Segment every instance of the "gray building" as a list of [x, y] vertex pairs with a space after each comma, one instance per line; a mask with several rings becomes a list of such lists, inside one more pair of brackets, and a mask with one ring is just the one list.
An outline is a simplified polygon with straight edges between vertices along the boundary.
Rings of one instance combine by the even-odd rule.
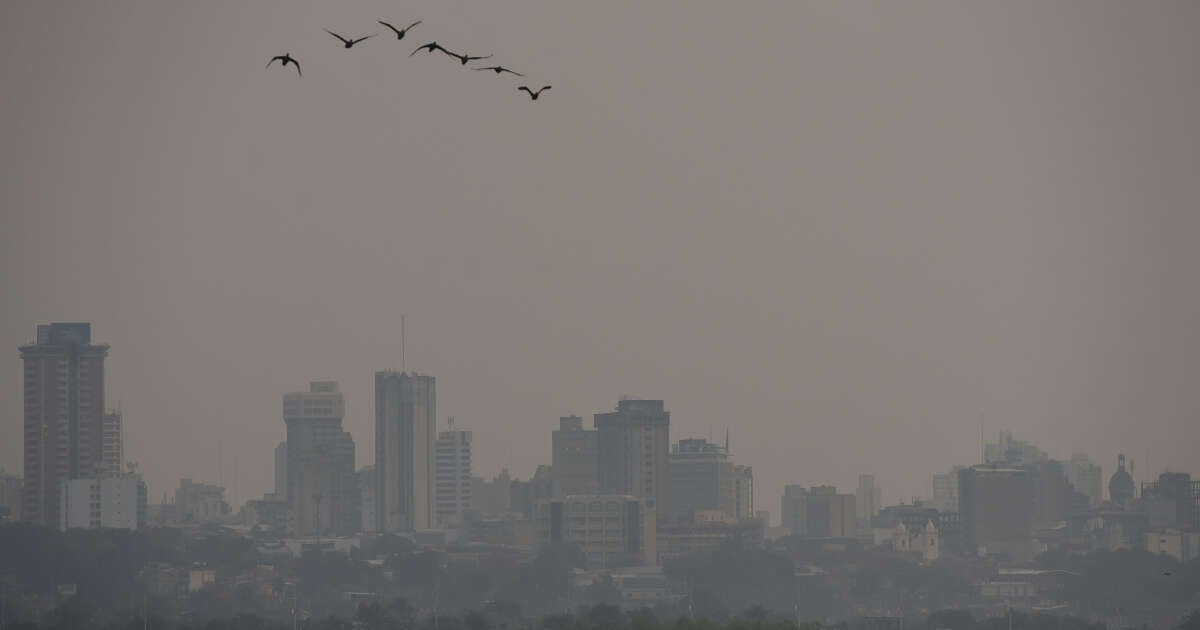
[[736, 518], [734, 464], [730, 459], [726, 447], [711, 443], [701, 438], [681, 440], [672, 446], [670, 458], [670, 477], [671, 513], [667, 516], [676, 521], [690, 520], [695, 512], [717, 510], [721, 511], [730, 517]]
[[1085, 454], [1077, 453], [1072, 455], [1067, 468], [1068, 480], [1075, 489], [1087, 496], [1091, 506], [1099, 506], [1103, 501], [1103, 480], [1102, 467], [1091, 459]]
[[757, 517], [755, 512], [753, 471], [751, 466], [733, 465], [733, 511], [732, 515], [735, 519], [742, 520]]
[[104, 413], [101, 424], [101, 458], [99, 475], [104, 476], [120, 475], [124, 472], [122, 467], [123, 457], [123, 416], [121, 410], [115, 410]]
[[806, 538], [853, 538], [857, 536], [856, 496], [852, 494], [838, 494], [834, 486], [814, 486], [807, 489], [799, 485], [786, 485], [781, 503], [782, 526], [790, 530], [791, 535]]
[[280, 501], [286, 500], [287, 496], [287, 459], [288, 455], [287, 442], [283, 441], [278, 444], [274, 451], [274, 499]]
[[453, 418], [449, 418], [447, 431], [439, 432], [435, 447], [435, 493], [437, 526], [444, 528], [457, 527], [461, 525], [465, 511], [471, 509], [472, 443], [472, 432], [456, 430]]
[[645, 500], [658, 514], [667, 515], [672, 513], [670, 491], [670, 449], [669, 436], [670, 414], [666, 411], [662, 400], [629, 400], [620, 400], [616, 412], [594, 414], [594, 425], [598, 434], [598, 466], [601, 492], [606, 493], [631, 495]]
[[647, 505], [647, 501], [633, 496], [601, 494], [597, 495], [575, 495], [539, 501], [535, 507], [536, 537], [538, 547], [567, 544], [578, 546], [585, 554], [588, 567], [594, 569], [655, 564], [657, 560], [656, 546], [657, 536], [656, 519], [653, 508]]
[[60, 524], [60, 489], [64, 481], [95, 476], [100, 470], [103, 458], [104, 364], [109, 346], [91, 343], [91, 326], [87, 323], [53, 323], [37, 326], [36, 342], [19, 347], [23, 365], [24, 395], [24, 478], [22, 518], [50, 528]]
[[359, 501], [360, 493], [355, 474], [355, 447], [352, 437], [341, 428], [346, 405], [335, 381], [312, 381], [308, 392], [292, 392], [283, 396], [283, 415], [287, 430], [287, 495], [289, 507], [288, 531], [290, 536], [343, 535], [359, 532], [361, 515]]
[[21, 521], [22, 498], [21, 500], [23, 481], [20, 476], [7, 473], [0, 466], [0, 523]]
[[376, 420], [376, 515], [379, 532], [396, 532], [435, 528], [435, 472], [434, 449], [436, 426], [436, 382], [434, 377], [405, 372], [381, 371], [375, 374]]
[[559, 417], [559, 429], [552, 432], [552, 460], [551, 467], [555, 496], [595, 493], [599, 487], [598, 440], [597, 431], [584, 429], [582, 417], [572, 416]]
[[967, 548], [972, 553], [1003, 556], [1014, 562], [1024, 562], [1033, 558], [1033, 529], [1035, 513], [1034, 481], [1026, 469], [986, 466], [967, 467], [959, 472], [959, 514]]

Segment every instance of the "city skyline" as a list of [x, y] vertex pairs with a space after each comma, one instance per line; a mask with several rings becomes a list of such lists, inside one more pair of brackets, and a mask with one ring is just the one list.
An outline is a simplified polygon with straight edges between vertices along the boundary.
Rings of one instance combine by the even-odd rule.
[[[37, 3], [0, 6], [1, 71], [14, 95], [1, 122], [0, 335], [11, 355], [0, 364], [0, 466], [21, 471], [21, 367], [15, 351], [42, 322], [88, 320], [107, 345], [105, 400], [122, 408], [126, 458], [138, 461], [155, 498], [183, 476], [225, 485], [236, 503], [272, 488], [271, 450], [281, 438], [278, 397], [313, 379], [339, 380], [361, 468], [374, 450], [372, 374], [402, 366], [399, 319], [407, 314], [406, 365], [441, 380], [438, 420], [453, 416], [475, 435], [477, 475], [508, 467], [522, 479], [549, 461], [551, 430], [559, 416], [605, 413], [621, 395], [665, 400], [672, 413], [672, 438], [730, 434], [736, 460], [753, 466], [758, 504], [772, 510], [784, 484], [854, 486], [859, 473], [873, 474], [888, 503], [928, 493], [929, 476], [979, 458], [981, 437], [1009, 430], [1062, 460], [1082, 451], [1110, 472], [1119, 451], [1135, 461], [1139, 481], [1165, 469], [1194, 470], [1200, 396], [1190, 384], [1200, 343], [1193, 331], [1198, 305], [1189, 287], [1200, 217], [1193, 210], [1198, 86], [1190, 79], [1199, 7], [1185, 3], [1138, 12], [1117, 1], [1089, 4], [1085, 26], [1076, 7], [1025, 1], [995, 5], [825, 3], [699, 4], [685, 23], [669, 5], [608, 4], [586, 6], [413, 3], [424, 29], [451, 47], [460, 43], [555, 86], [535, 103], [491, 74], [410, 59], [384, 36], [347, 51], [321, 29], [374, 28], [396, 10], [384, 1], [338, 5], [169, 6], [133, 0], [123, 10], [81, 3], [67, 13]], [[304, 63], [304, 76], [262, 65], [285, 45]]]

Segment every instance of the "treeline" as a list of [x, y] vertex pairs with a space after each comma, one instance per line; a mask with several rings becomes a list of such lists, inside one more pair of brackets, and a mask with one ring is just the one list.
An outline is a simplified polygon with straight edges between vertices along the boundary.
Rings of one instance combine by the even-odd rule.
[[[511, 625], [485, 610], [446, 615], [417, 617], [408, 602], [397, 600], [385, 605], [374, 603], [360, 605], [354, 617], [304, 618], [298, 622], [288, 619], [272, 619], [245, 613], [224, 618], [199, 621], [150, 617], [144, 620], [137, 616], [118, 619], [98, 619], [87, 604], [79, 600], [68, 600], [55, 611], [54, 618], [44, 623], [24, 622], [0, 626], [5, 630], [75, 630], [86, 628], [101, 630], [139, 630], [146, 628], [157, 630], [288, 630], [297, 626], [306, 630], [880, 630], [891, 627], [921, 630], [1105, 630], [1105, 624], [1072, 616], [1016, 612], [977, 620], [968, 611], [954, 610], [937, 611], [923, 620], [909, 621], [901, 626], [898, 620], [891, 625], [878, 620], [862, 619], [831, 625], [814, 622], [797, 623], [793, 620], [771, 615], [761, 608], [755, 608], [725, 622], [716, 622], [701, 618], [682, 617], [662, 621], [649, 608], [624, 613], [619, 607], [604, 604], [582, 608], [577, 612], [547, 616], [535, 622], [524, 622]], [[1178, 630], [1200, 630], [1200, 610], [1180, 620], [1174, 627]]]

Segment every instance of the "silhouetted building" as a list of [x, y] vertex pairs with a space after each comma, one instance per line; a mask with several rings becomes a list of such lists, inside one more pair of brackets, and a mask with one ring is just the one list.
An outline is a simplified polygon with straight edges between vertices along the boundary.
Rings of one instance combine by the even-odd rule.
[[225, 498], [225, 488], [219, 485], [193, 482], [191, 478], [182, 478], [175, 494], [175, 522], [182, 523], [201, 523], [221, 521], [231, 513], [231, 509]]
[[954, 466], [947, 474], [934, 474], [932, 484], [932, 496], [931, 507], [941, 512], [959, 512], [959, 493], [958, 484], [959, 472], [964, 466]]
[[853, 538], [857, 536], [856, 496], [851, 494], [838, 494], [834, 486], [814, 486], [808, 489], [795, 485], [787, 485], [785, 489], [781, 507], [783, 518], [783, 526], [790, 529], [791, 535], [806, 538]]
[[718, 510], [733, 518], [733, 463], [729, 459], [726, 448], [701, 438], [681, 440], [671, 448], [670, 463], [670, 486], [672, 512], [669, 516], [671, 520], [690, 521], [693, 512]]
[[346, 405], [335, 381], [312, 381], [308, 392], [292, 392], [283, 396], [283, 415], [287, 430], [287, 492], [289, 507], [289, 536], [308, 537], [318, 535], [346, 535], [356, 533], [360, 528], [361, 509], [359, 504], [360, 492], [356, 478], [355, 449], [352, 437], [341, 427]]
[[486, 480], [481, 477], [472, 477], [472, 511], [485, 517], [502, 515], [509, 512], [511, 504], [511, 485], [513, 480], [506, 467], [495, 477], [491, 480]]
[[552, 432], [552, 470], [555, 496], [565, 496], [571, 494], [596, 493], [599, 488], [598, 442], [597, 431], [583, 429], [582, 418], [578, 416], [567, 416], [559, 418], [560, 428]]
[[64, 479], [61, 484], [58, 528], [63, 531], [79, 528], [89, 529], [104, 528], [135, 530], [145, 526], [146, 518], [147, 488], [141, 477], [135, 473], [94, 478]]
[[1116, 505], [1124, 508], [1128, 508], [1134, 497], [1134, 483], [1132, 477], [1125, 467], [1125, 456], [1122, 454], [1118, 454], [1118, 469], [1111, 477], [1109, 483], [1109, 496], [1111, 501]]
[[438, 527], [456, 527], [462, 524], [464, 512], [471, 508], [472, 447], [472, 432], [455, 430], [453, 417], [448, 420], [448, 430], [439, 433], [435, 446], [436, 516]]
[[1149, 528], [1156, 530], [1177, 530], [1200, 529], [1200, 482], [1193, 482], [1189, 474], [1165, 472], [1161, 474], [1157, 480], [1152, 482], [1143, 482], [1141, 494], [1149, 519]]
[[658, 514], [671, 515], [670, 488], [670, 451], [669, 436], [670, 414], [665, 410], [663, 400], [620, 400], [616, 412], [595, 414], [594, 422], [598, 435], [598, 446], [600, 487], [603, 492], [613, 494], [626, 494], [646, 499]]
[[657, 555], [659, 564], [691, 554], [713, 550], [725, 544], [736, 544], [750, 546], [761, 544], [764, 536], [763, 522], [753, 519], [737, 519], [719, 510], [703, 511], [694, 511], [688, 520], [668, 523], [664, 522], [657, 525], [656, 538]]
[[37, 325], [37, 342], [19, 347], [23, 365], [24, 395], [24, 476], [22, 518], [50, 528], [60, 525], [60, 491], [64, 480], [94, 477], [99, 471], [103, 457], [104, 363], [109, 347], [104, 344], [91, 344], [91, 326], [87, 323], [53, 323], [48, 325]]
[[375, 510], [377, 505], [376, 496], [378, 477], [374, 466], [365, 466], [359, 470], [356, 476], [360, 493], [361, 518], [362, 530], [367, 533], [377, 531], [378, 521]]
[[376, 412], [376, 472], [378, 476], [376, 516], [379, 522], [378, 531], [393, 532], [432, 529], [435, 525], [435, 474], [434, 447], [436, 428], [436, 380], [431, 376], [380, 370], [375, 376]]
[[513, 479], [509, 486], [509, 512], [522, 518], [529, 519], [533, 518], [536, 504], [540, 501], [554, 497], [554, 484], [551, 466], [539, 465], [530, 481], [524, 481]]
[[738, 520], [755, 518], [754, 485], [753, 470], [751, 466], [735, 465], [733, 467], [733, 517]]
[[1011, 467], [1020, 467], [1034, 464], [1048, 459], [1048, 455], [1033, 444], [1026, 441], [1013, 439], [1011, 432], [1006, 431], [999, 434], [998, 442], [985, 444], [985, 456], [984, 463], [990, 465], [1005, 465]]
[[274, 451], [274, 491], [275, 499], [281, 501], [286, 501], [287, 497], [287, 468], [288, 450], [286, 440], [278, 444]]
[[21, 521], [22, 495], [23, 480], [20, 476], [7, 473], [0, 466], [0, 523]]
[[1086, 454], [1077, 453], [1072, 455], [1067, 468], [1068, 480], [1075, 490], [1087, 496], [1089, 505], [1096, 506], [1103, 502], [1103, 479], [1101, 466], [1090, 459]]
[[871, 519], [878, 514], [882, 506], [881, 490], [875, 486], [875, 476], [871, 474], [861, 474], [859, 478], [857, 489], [855, 494], [856, 500], [857, 531], [864, 532], [871, 529]]
[[959, 471], [960, 516], [968, 549], [982, 555], [1001, 555], [1015, 562], [1029, 561], [1033, 554], [1034, 485], [1029, 472], [1025, 469], [975, 466]]
[[656, 560], [656, 519], [654, 511], [647, 501], [628, 495], [599, 494], [595, 495], [573, 495], [541, 501], [536, 507], [537, 538], [539, 546], [554, 544], [577, 544], [584, 552], [589, 568], [603, 568], [654, 564]]
[[1075, 490], [1068, 481], [1064, 464], [1054, 460], [1044, 460], [1026, 467], [1033, 481], [1034, 499], [1034, 529], [1051, 528], [1067, 520], [1071, 514], [1088, 511], [1088, 496]]

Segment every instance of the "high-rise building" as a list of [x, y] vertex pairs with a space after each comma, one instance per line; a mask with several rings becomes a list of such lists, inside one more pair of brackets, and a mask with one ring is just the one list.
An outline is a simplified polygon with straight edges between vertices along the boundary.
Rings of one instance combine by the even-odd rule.
[[1031, 465], [1048, 459], [1048, 455], [1031, 442], [1014, 439], [1010, 431], [1000, 432], [997, 442], [985, 444], [984, 455], [984, 463], [991, 465], [1006, 465], [1012, 467]]
[[616, 412], [594, 414], [594, 425], [597, 431], [600, 486], [603, 493], [632, 495], [646, 500], [656, 513], [664, 516], [672, 513], [670, 494], [670, 451], [669, 436], [670, 414], [666, 411], [662, 400], [627, 400], [619, 401]]
[[122, 414], [120, 410], [107, 411], [102, 417], [101, 426], [101, 450], [100, 475], [118, 475], [122, 473], [123, 451], [123, 435]]
[[809, 538], [855, 538], [857, 533], [856, 495], [848, 494], [838, 494], [834, 486], [816, 486], [806, 489], [798, 485], [786, 485], [781, 503], [782, 526], [789, 529], [793, 536]]
[[669, 516], [672, 521], [691, 522], [696, 512], [720, 511], [728, 518], [735, 520], [754, 518], [753, 481], [752, 467], [734, 464], [728, 453], [728, 441], [724, 447], [701, 438], [682, 439], [671, 447], [670, 464], [670, 492], [672, 512]]
[[448, 431], [439, 432], [435, 447], [435, 480], [436, 518], [438, 527], [444, 528], [457, 527], [462, 524], [464, 512], [471, 508], [472, 444], [472, 431], [455, 430], [453, 417], [448, 419]]
[[145, 525], [146, 519], [147, 488], [141, 477], [135, 474], [124, 474], [89, 478], [63, 479], [59, 493], [60, 501], [58, 528], [63, 531], [79, 528], [89, 529], [106, 528], [136, 530]]
[[282, 441], [276, 447], [274, 451], [274, 499], [280, 501], [285, 501], [287, 497], [287, 466], [288, 450], [286, 441]]
[[756, 517], [754, 498], [754, 486], [753, 471], [751, 466], [733, 465], [733, 511], [732, 516], [737, 520], [750, 519]]
[[380, 370], [375, 376], [376, 414], [376, 472], [378, 476], [376, 500], [376, 515], [379, 531], [394, 532], [430, 529], [435, 527], [434, 447], [436, 428], [436, 381], [432, 376]]
[[581, 416], [566, 416], [559, 419], [559, 429], [552, 432], [552, 461], [551, 466], [555, 496], [565, 496], [571, 494], [585, 494], [598, 492], [599, 485], [597, 431], [584, 429]]
[[881, 507], [881, 496], [880, 489], [875, 486], [875, 477], [871, 474], [860, 474], [856, 494], [856, 508], [857, 530], [861, 532], [868, 532], [871, 528], [871, 519], [878, 514]]
[[6, 473], [4, 469], [0, 466], [0, 523], [13, 522], [21, 520], [23, 478], [18, 475]]
[[65, 480], [93, 477], [99, 472], [103, 456], [104, 362], [109, 348], [106, 344], [91, 344], [91, 326], [87, 323], [54, 323], [37, 326], [37, 342], [19, 347], [23, 363], [24, 397], [24, 490], [22, 514], [25, 520], [53, 528], [60, 524], [60, 491]]
[[359, 532], [361, 513], [359, 502], [360, 492], [355, 475], [355, 446], [352, 438], [342, 427], [345, 406], [344, 397], [335, 381], [312, 381], [308, 392], [286, 393], [283, 398], [283, 415], [287, 430], [287, 494], [289, 506], [288, 530], [291, 536], [302, 537], [333, 534], [344, 535]]
[[968, 550], [983, 555], [1002, 555], [1015, 562], [1025, 562], [1032, 558], [1032, 541], [1035, 508], [1034, 483], [1029, 472], [1025, 469], [988, 466], [974, 466], [959, 471], [959, 491], [960, 517]]
[[1068, 480], [1075, 489], [1087, 496], [1090, 505], [1096, 506], [1103, 502], [1103, 484], [1102, 467], [1091, 459], [1085, 454], [1077, 453], [1072, 455], [1067, 468]]
[[959, 472], [964, 466], [954, 466], [947, 474], [934, 474], [932, 484], [932, 496], [931, 507], [941, 512], [959, 512], [959, 495], [958, 484]]
[[1142, 483], [1141, 494], [1148, 512], [1150, 527], [1155, 530], [1170, 529], [1191, 530], [1200, 528], [1200, 481], [1192, 481], [1190, 474], [1184, 473], [1163, 472], [1156, 481]]
[[537, 538], [539, 546], [555, 544], [577, 544], [585, 554], [589, 568], [604, 568], [655, 564], [657, 560], [656, 545], [656, 520], [653, 508], [647, 505], [647, 501], [633, 496], [600, 494], [602, 495], [574, 495], [540, 501], [536, 506]]
[[374, 466], [365, 466], [358, 471], [357, 476], [360, 493], [361, 517], [362, 528], [364, 532], [375, 532], [378, 525], [378, 521], [375, 510], [377, 505], [376, 498], [376, 486], [378, 477]]

